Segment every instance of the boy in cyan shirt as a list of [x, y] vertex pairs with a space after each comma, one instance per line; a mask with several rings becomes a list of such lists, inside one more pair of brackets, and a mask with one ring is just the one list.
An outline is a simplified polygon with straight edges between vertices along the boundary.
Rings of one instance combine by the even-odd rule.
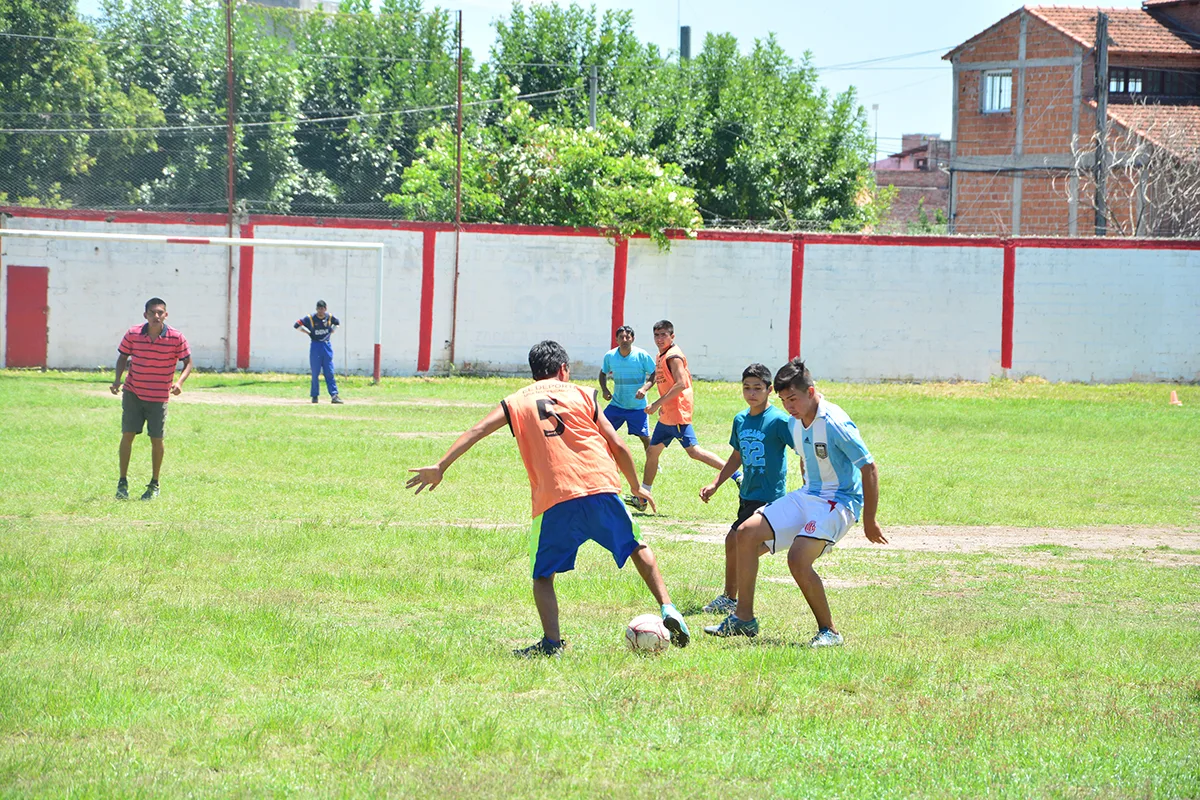
[[741, 482], [738, 513], [726, 537], [724, 591], [702, 609], [707, 613], [732, 614], [737, 605], [737, 563], [736, 530], [759, 509], [786, 494], [787, 474], [786, 447], [794, 447], [789, 415], [770, 404], [772, 374], [769, 369], [760, 363], [753, 363], [743, 371], [742, 380], [743, 397], [749, 407], [735, 416], [732, 427], [730, 443], [734, 450], [713, 482], [700, 490], [700, 499], [707, 503], [723, 483], [740, 468], [744, 471]]

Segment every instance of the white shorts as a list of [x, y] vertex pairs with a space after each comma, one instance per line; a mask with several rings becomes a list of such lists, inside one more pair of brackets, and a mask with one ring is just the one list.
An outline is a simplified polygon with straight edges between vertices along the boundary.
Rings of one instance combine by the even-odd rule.
[[850, 509], [844, 505], [826, 500], [798, 489], [767, 505], [759, 511], [771, 525], [776, 538], [765, 542], [772, 554], [788, 549], [797, 536], [823, 540], [828, 543], [822, 554], [839, 541], [856, 521]]

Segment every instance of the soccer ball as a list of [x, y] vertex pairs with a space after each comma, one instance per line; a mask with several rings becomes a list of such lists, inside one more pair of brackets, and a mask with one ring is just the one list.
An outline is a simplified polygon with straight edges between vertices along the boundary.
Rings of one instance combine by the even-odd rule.
[[632, 651], [643, 654], [655, 654], [667, 649], [670, 643], [670, 634], [659, 616], [652, 614], [643, 614], [630, 621], [626, 629], [625, 636], [627, 646]]

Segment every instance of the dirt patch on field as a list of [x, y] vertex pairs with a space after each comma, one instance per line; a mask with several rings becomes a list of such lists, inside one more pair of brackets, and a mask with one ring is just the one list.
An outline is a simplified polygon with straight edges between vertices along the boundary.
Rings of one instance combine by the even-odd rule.
[[458, 432], [450, 432], [441, 431], [437, 432], [387, 432], [382, 435], [404, 439], [421, 439], [435, 437], [456, 437], [460, 435]]
[[[1119, 526], [1072, 529], [1024, 528], [996, 526], [897, 526], [884, 528], [884, 534], [889, 540], [889, 545], [876, 545], [869, 542], [862, 533], [860, 526], [855, 526], [837, 546], [842, 549], [872, 548], [932, 552], [982, 552], [1000, 549], [1050, 545], [1086, 550], [1099, 551], [1122, 549], [1149, 549], [1164, 547], [1182, 550], [1200, 550], [1200, 532], [1169, 528], [1148, 528]], [[729, 526], [722, 524], [704, 524], [693, 527], [691, 532], [683, 532], [677, 527], [660, 526], [643, 517], [640, 521], [643, 530], [652, 536], [672, 540], [723, 543]], [[1153, 555], [1174, 565], [1190, 562], [1194, 557], [1163, 552]]]
[[[309, 396], [285, 397], [245, 394], [213, 389], [188, 390], [185, 386], [183, 393], [170, 399], [172, 403], [208, 405], [245, 406], [312, 406], [311, 400]], [[453, 402], [436, 399], [406, 400], [382, 400], [369, 397], [361, 396], [347, 399], [345, 404], [353, 406], [375, 406], [459, 408], [494, 408], [496, 403]], [[113, 397], [109, 391], [86, 391], [91, 396]], [[320, 405], [329, 405], [328, 399], [322, 397]]]

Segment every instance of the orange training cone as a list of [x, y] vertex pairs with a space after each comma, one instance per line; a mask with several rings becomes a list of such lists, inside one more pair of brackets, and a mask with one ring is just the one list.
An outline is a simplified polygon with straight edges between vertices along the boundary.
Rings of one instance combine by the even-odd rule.
[[1177, 406], [1182, 406], [1182, 403], [1179, 399], [1176, 390], [1172, 390], [1170, 394], [1170, 404]]

